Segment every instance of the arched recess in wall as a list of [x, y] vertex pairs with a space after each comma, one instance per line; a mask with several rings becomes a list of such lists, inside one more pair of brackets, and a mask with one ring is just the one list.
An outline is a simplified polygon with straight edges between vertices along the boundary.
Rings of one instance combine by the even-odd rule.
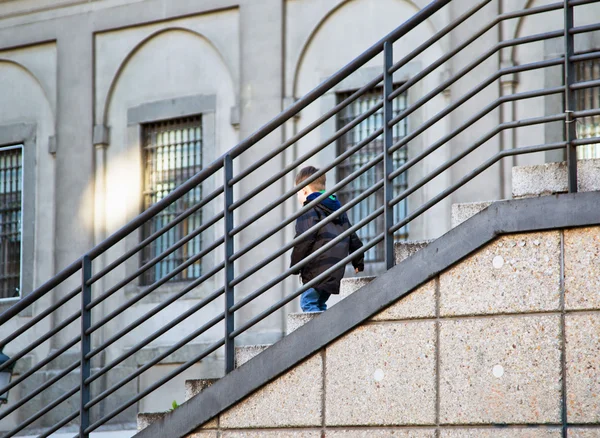
[[162, 35], [175, 32], [180, 32], [185, 33], [200, 39], [208, 44], [226, 68], [227, 72], [227, 78], [233, 83], [232, 74], [223, 56], [216, 46], [209, 39], [199, 32], [189, 29], [181, 27], [169, 27], [169, 28], [158, 30], [145, 38], [141, 41], [128, 53], [119, 66], [110, 84], [105, 101], [105, 105], [103, 113], [103, 121], [105, 125], [107, 122], [108, 114], [115, 88], [117, 85], [121, 76], [133, 58], [149, 43]]
[[[353, 0], [345, 2], [327, 14], [312, 33], [303, 50], [297, 66], [294, 81], [295, 97], [300, 98], [395, 28], [420, 10], [413, 2], [402, 0]], [[300, 118], [296, 120], [296, 131], [300, 131], [337, 103], [341, 93], [354, 91], [381, 73], [383, 58], [381, 54], [371, 60], [333, 90], [303, 110]], [[435, 35], [435, 28], [428, 19], [394, 44], [394, 60], [399, 60], [420, 44]], [[393, 76], [397, 83], [404, 82], [444, 54], [442, 44], [436, 43], [407, 64]], [[301, 156], [313, 147], [330, 138], [337, 128], [335, 115], [321, 126], [308, 134], [296, 143], [296, 155]], [[407, 129], [412, 129], [420, 125], [423, 120], [439, 112], [446, 105], [446, 97], [440, 94], [409, 116]], [[448, 131], [444, 122], [437, 124], [410, 143], [407, 148], [409, 156], [414, 156], [422, 150], [425, 144], [430, 144]], [[408, 90], [408, 101], [413, 101], [439, 84], [442, 69], [438, 69]], [[330, 163], [340, 154], [334, 141], [321, 152], [306, 162], [318, 167]], [[429, 166], [429, 161], [424, 159], [424, 165], [411, 171], [415, 178]], [[440, 190], [436, 184], [446, 185], [442, 178], [426, 188], [437, 194]], [[333, 170], [327, 175], [328, 181], [335, 181], [339, 175]], [[436, 235], [444, 230], [428, 230], [429, 234]], [[419, 200], [415, 196], [413, 205], [420, 205]], [[424, 231], [422, 235], [415, 233], [420, 238], [427, 235]], [[439, 153], [446, 154], [445, 150]]]
[[[210, 119], [212, 124], [205, 132], [212, 131], [212, 137], [203, 144], [203, 164], [209, 164], [225, 150], [237, 144], [237, 133], [230, 122], [231, 109], [235, 104], [235, 89], [232, 76], [223, 58], [212, 43], [201, 34], [183, 28], [169, 28], [155, 33], [138, 44], [123, 62], [111, 84], [105, 111], [105, 123], [110, 129], [110, 144], [106, 151], [106, 231], [114, 230], [140, 213], [142, 186], [141, 142], [132, 138], [132, 127], [128, 125], [128, 109], [159, 102], [163, 103], [192, 96], [214, 96], [215, 104], [211, 117], [202, 115], [204, 124]], [[167, 118], [176, 118], [176, 114]]]
[[[343, 0], [320, 19], [318, 23], [310, 33], [303, 45], [299, 55], [294, 69], [293, 88], [292, 92], [295, 97], [301, 97], [298, 91], [298, 78], [306, 55], [310, 50], [317, 36], [327, 24], [331, 22], [336, 14], [350, 3], [358, 3], [362, 0]], [[380, 32], [378, 36], [370, 40], [365, 39], [362, 49], [357, 51], [353, 56], [346, 59], [346, 62], [348, 62], [388, 33], [400, 25], [404, 20], [400, 22], [395, 21], [395, 24], [384, 32]], [[410, 7], [412, 12], [411, 15], [406, 16], [406, 19], [418, 12], [422, 8], [414, 2], [409, 0], [392, 0], [392, 4], [400, 2]], [[377, 4], [381, 10], [381, 12], [385, 11], [384, 1], [375, 2], [372, 0], [368, 0], [373, 4]], [[435, 26], [431, 22], [427, 23], [435, 30]], [[390, 13], [389, 16], [395, 16]], [[422, 0], [420, 3], [424, 3]]]
[[[27, 67], [20, 63], [13, 60], [0, 57], [0, 69], [4, 65], [13, 67], [19, 70], [28, 77], [32, 80], [35, 85], [34, 88], [36, 88], [40, 91], [46, 106], [48, 110], [51, 117], [52, 133], [51, 135], [54, 135], [55, 127], [55, 119], [56, 117], [52, 108], [51, 101], [49, 95], [49, 90], [45, 89], [42, 83]], [[7, 94], [2, 93], [3, 97], [6, 98]], [[0, 123], [2, 123], [1, 119]]]

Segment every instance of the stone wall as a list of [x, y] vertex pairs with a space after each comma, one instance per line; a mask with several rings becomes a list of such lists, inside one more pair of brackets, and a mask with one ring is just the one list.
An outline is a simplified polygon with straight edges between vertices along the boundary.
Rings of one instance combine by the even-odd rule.
[[412, 294], [352, 331], [215, 419], [189, 437], [345, 437], [476, 437], [513, 438], [561, 437], [562, 426], [569, 426], [569, 437], [600, 437], [600, 276], [600, 227], [503, 236], [421, 287]]

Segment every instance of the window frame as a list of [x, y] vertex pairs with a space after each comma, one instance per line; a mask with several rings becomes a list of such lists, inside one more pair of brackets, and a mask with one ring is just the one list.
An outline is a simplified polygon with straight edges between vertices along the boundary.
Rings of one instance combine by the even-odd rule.
[[[35, 250], [36, 198], [36, 172], [37, 136], [37, 123], [18, 123], [12, 124], [0, 125], [0, 148], [16, 147], [22, 147], [21, 211], [21, 229], [20, 280], [20, 286], [19, 297], [7, 298], [0, 298], [0, 311], [4, 311], [33, 291], [35, 272]], [[24, 317], [33, 316], [33, 308], [28, 308], [19, 314]], [[32, 260], [29, 264], [25, 265], [22, 260]]]
[[[143, 125], [167, 120], [197, 116], [202, 116], [202, 154], [204, 163], [212, 163], [217, 157], [216, 132], [216, 106], [217, 102], [216, 95], [189, 95], [164, 100], [148, 102], [128, 108], [127, 115], [127, 130], [128, 144], [137, 148], [139, 155], [140, 189], [144, 187], [143, 150]], [[162, 302], [181, 290], [192, 281], [186, 281], [168, 282], [140, 301], [140, 303], [153, 303]], [[183, 299], [194, 299], [201, 298], [214, 289], [210, 280], [184, 296]], [[127, 297], [133, 297], [149, 287], [141, 284], [139, 275], [136, 280], [125, 286], [124, 290]], [[132, 249], [139, 244], [142, 238], [141, 226], [137, 233], [133, 233], [125, 239], [126, 250]], [[139, 257], [131, 257], [125, 264], [125, 275], [131, 275], [139, 269], [141, 253]], [[217, 187], [217, 178], [209, 178], [202, 183], [202, 193], [212, 193]], [[213, 201], [203, 207], [203, 218], [210, 218], [217, 214], [218, 205]], [[215, 266], [216, 262], [213, 258], [206, 256], [202, 261], [202, 271], [207, 272]], [[210, 237], [208, 244], [219, 231], [214, 226], [203, 232]], [[138, 214], [144, 212], [144, 202], [143, 195], [140, 190], [138, 205]]]

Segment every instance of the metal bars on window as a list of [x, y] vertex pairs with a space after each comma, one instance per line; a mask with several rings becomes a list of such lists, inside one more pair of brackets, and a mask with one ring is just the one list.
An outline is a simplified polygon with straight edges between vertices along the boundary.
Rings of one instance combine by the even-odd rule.
[[[600, 86], [575, 90], [576, 110], [582, 110], [600, 108]], [[577, 82], [585, 82], [600, 79], [600, 59], [580, 61], [575, 63], [575, 77]], [[582, 139], [600, 137], [600, 116], [596, 115], [592, 116], [584, 117], [577, 121], [577, 138]], [[600, 158], [600, 144], [597, 143], [578, 147], [577, 156], [578, 159], [583, 159]]]
[[[342, 154], [356, 145], [383, 127], [384, 119], [383, 107], [343, 136], [338, 142], [338, 155]], [[362, 167], [383, 152], [383, 134], [352, 155], [337, 167], [338, 180], [342, 180]], [[370, 92], [364, 94], [338, 114], [338, 130], [382, 101], [383, 88], [379, 87]], [[344, 188], [339, 193], [341, 202], [346, 203], [367, 190], [378, 182], [382, 180], [384, 171], [383, 162], [380, 162]], [[349, 220], [354, 224], [359, 222], [383, 204], [384, 193], [382, 188], [374, 195], [361, 202], [348, 212]], [[379, 217], [358, 231], [358, 235], [365, 243], [384, 232], [384, 217]], [[383, 241], [365, 254], [365, 262], [382, 262], [385, 258]], [[393, 117], [395, 117], [407, 108], [407, 93], [402, 93], [393, 100]], [[407, 134], [408, 128], [407, 120], [403, 119], [393, 127], [393, 143], [397, 142]], [[407, 171], [394, 180], [393, 192], [395, 197], [408, 187]], [[393, 167], [398, 168], [407, 161], [407, 148], [403, 147], [393, 153]], [[394, 206], [394, 222], [398, 222], [407, 216], [407, 199]], [[396, 241], [406, 239], [408, 235], [408, 227], [403, 227], [395, 236]], [[338, 101], [342, 101], [349, 97], [353, 92], [338, 93]]]
[[21, 268], [21, 234], [22, 212], [22, 146], [15, 146], [0, 149], [0, 298], [16, 298], [20, 296]]
[[[144, 125], [143, 131], [144, 193], [144, 208], [146, 209], [158, 202], [202, 169], [202, 118], [199, 116]], [[141, 283], [145, 285], [154, 283], [201, 251], [201, 239], [199, 235], [165, 258], [143, 274]], [[185, 236], [200, 226], [202, 222], [202, 212], [198, 211], [162, 235], [143, 250], [142, 265], [157, 256]], [[176, 217], [202, 200], [202, 186], [198, 185], [185, 195], [148, 221], [143, 228], [143, 238], [148, 237], [168, 224]], [[201, 267], [199, 262], [193, 264], [174, 277], [171, 281], [185, 281], [199, 278], [201, 274]]]

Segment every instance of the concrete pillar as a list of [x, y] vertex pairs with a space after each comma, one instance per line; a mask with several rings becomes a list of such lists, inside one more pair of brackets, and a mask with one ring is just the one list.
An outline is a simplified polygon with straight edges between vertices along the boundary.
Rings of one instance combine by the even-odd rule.
[[[57, 271], [63, 269], [93, 247], [93, 168], [94, 152], [92, 145], [93, 117], [92, 113], [93, 67], [93, 38], [90, 23], [86, 16], [78, 16], [63, 22], [57, 40], [58, 62], [58, 100], [56, 171], [58, 176], [56, 184], [56, 230], [55, 234]], [[55, 322], [58, 323], [80, 308], [79, 300], [74, 299], [55, 313]], [[58, 298], [68, 292], [81, 281], [78, 274], [72, 280], [56, 291]], [[54, 339], [56, 346], [60, 346], [64, 341], [73, 337], [72, 331], [64, 329], [61, 334]]]

